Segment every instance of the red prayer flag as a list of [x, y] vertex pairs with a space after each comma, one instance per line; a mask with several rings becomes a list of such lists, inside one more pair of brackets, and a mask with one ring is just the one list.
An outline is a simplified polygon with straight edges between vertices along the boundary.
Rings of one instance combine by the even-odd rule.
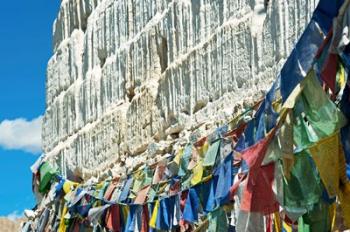
[[244, 188], [241, 205], [241, 210], [249, 212], [259, 212], [265, 214], [270, 214], [279, 210], [279, 205], [276, 199], [272, 190], [272, 186], [274, 179], [274, 172], [275, 168], [274, 163], [265, 166], [261, 166], [262, 162], [264, 158], [269, 144], [271, 140], [275, 134], [275, 128], [272, 132], [267, 135], [267, 137], [261, 140], [256, 144], [246, 150], [242, 152], [242, 157], [246, 162], [249, 167], [249, 171], [247, 183], [246, 187]]
[[334, 54], [330, 53], [326, 61], [325, 62], [324, 67], [321, 73], [321, 75], [322, 79], [331, 90], [333, 95], [335, 94], [335, 89], [337, 69], [338, 58], [337, 54]]
[[115, 232], [120, 232], [120, 227], [121, 229], [120, 222], [120, 210], [119, 205], [116, 204], [111, 206], [107, 210], [105, 219], [106, 227], [110, 230], [111, 230]]
[[143, 189], [138, 192], [136, 198], [134, 202], [136, 204], [144, 204], [146, 202], [147, 196], [148, 193], [151, 187], [151, 185], [144, 187]]
[[149, 220], [150, 220], [149, 216], [148, 207], [147, 205], [143, 205], [142, 217], [141, 232], [148, 232], [149, 230]]

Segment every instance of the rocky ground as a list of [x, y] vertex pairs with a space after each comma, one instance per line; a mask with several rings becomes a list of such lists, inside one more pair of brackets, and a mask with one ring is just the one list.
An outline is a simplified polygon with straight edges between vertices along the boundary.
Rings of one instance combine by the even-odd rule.
[[20, 226], [23, 219], [19, 219], [13, 220], [6, 218], [0, 218], [0, 232], [11, 232], [20, 231]]

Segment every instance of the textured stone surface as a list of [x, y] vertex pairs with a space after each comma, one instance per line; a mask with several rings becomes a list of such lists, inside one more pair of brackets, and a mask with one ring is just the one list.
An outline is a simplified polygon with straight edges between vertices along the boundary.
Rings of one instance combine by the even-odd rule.
[[[75, 170], [84, 173], [100, 172], [108, 166], [124, 164], [128, 167], [138, 162], [149, 161], [168, 151], [170, 145], [180, 136], [188, 136], [189, 132], [202, 125], [206, 125], [202, 132], [230, 119], [239, 106], [245, 101], [251, 102], [259, 98], [269, 87], [310, 19], [317, 1], [312, 0], [125, 0], [63, 0], [57, 19], [54, 24], [54, 53], [48, 64], [47, 73], [47, 108], [44, 119], [43, 132], [43, 147], [46, 154], [60, 166], [65, 175]], [[155, 153], [150, 151], [153, 147], [169, 147]]]

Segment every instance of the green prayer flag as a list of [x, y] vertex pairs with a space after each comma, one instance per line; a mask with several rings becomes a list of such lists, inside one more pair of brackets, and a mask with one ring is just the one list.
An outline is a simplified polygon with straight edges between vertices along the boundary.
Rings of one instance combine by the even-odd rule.
[[213, 166], [215, 163], [217, 155], [218, 154], [221, 143], [221, 139], [219, 139], [217, 140], [209, 146], [207, 153], [205, 155], [203, 163], [203, 166]]
[[48, 191], [50, 187], [50, 183], [53, 176], [55, 175], [56, 171], [48, 162], [46, 162], [41, 165], [39, 170], [40, 174], [39, 192], [42, 193], [44, 193]]
[[329, 214], [329, 205], [321, 200], [310, 209], [308, 213], [299, 218], [298, 225], [298, 231], [305, 232], [327, 232], [331, 231], [331, 220]]
[[311, 207], [314, 204], [320, 201], [323, 189], [321, 181], [314, 164], [312, 159], [306, 150], [296, 154], [295, 155], [295, 161], [290, 174], [290, 178], [284, 178], [284, 204], [289, 208]]
[[227, 216], [222, 206], [216, 210], [212, 212], [208, 215], [209, 226], [207, 231], [214, 232], [227, 232], [228, 230], [228, 225]]
[[313, 70], [308, 74], [303, 83], [304, 88], [300, 95], [299, 95], [295, 106], [293, 110], [294, 122], [294, 140], [299, 149], [304, 149], [323, 138], [328, 137], [341, 128], [346, 124], [346, 118], [333, 102], [329, 98], [322, 88]]
[[145, 171], [144, 169], [145, 176], [143, 180], [142, 188], [143, 187], [153, 184], [152, 183], [154, 172], [151, 168], [147, 167], [146, 167]]
[[187, 189], [191, 187], [192, 186], [191, 184], [191, 180], [193, 176], [193, 174], [191, 173], [187, 173], [186, 175], [182, 177], [181, 182], [182, 182], [181, 187], [183, 189]]
[[311, 232], [310, 225], [306, 223], [304, 223], [303, 217], [300, 217], [298, 220], [298, 232]]
[[158, 192], [159, 186], [160, 185], [155, 185], [151, 187], [148, 193], [148, 201], [146, 202], [153, 202]]
[[132, 193], [132, 197], [135, 197], [138, 192], [145, 186], [144, 183], [145, 182], [147, 169], [144, 169], [137, 172], [133, 175], [134, 183], [133, 181], [133, 186], [131, 191]]

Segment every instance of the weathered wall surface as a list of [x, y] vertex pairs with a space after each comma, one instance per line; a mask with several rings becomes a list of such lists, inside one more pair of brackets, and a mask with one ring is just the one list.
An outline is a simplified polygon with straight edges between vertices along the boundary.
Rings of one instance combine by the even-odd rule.
[[243, 100], [253, 101], [259, 98], [269, 87], [307, 24], [318, 1], [314, 0], [62, 0], [60, 11], [54, 25], [54, 53], [48, 64], [47, 73], [47, 107], [44, 119], [43, 132], [43, 149], [60, 167], [65, 175], [74, 170], [85, 174], [97, 172], [113, 165], [120, 167], [120, 162], [129, 166], [146, 159], [150, 161], [156, 157], [155, 153], [164, 154], [163, 147], [180, 137], [186, 137], [187, 132], [202, 125], [208, 129], [231, 118], [235, 110], [242, 105]]

